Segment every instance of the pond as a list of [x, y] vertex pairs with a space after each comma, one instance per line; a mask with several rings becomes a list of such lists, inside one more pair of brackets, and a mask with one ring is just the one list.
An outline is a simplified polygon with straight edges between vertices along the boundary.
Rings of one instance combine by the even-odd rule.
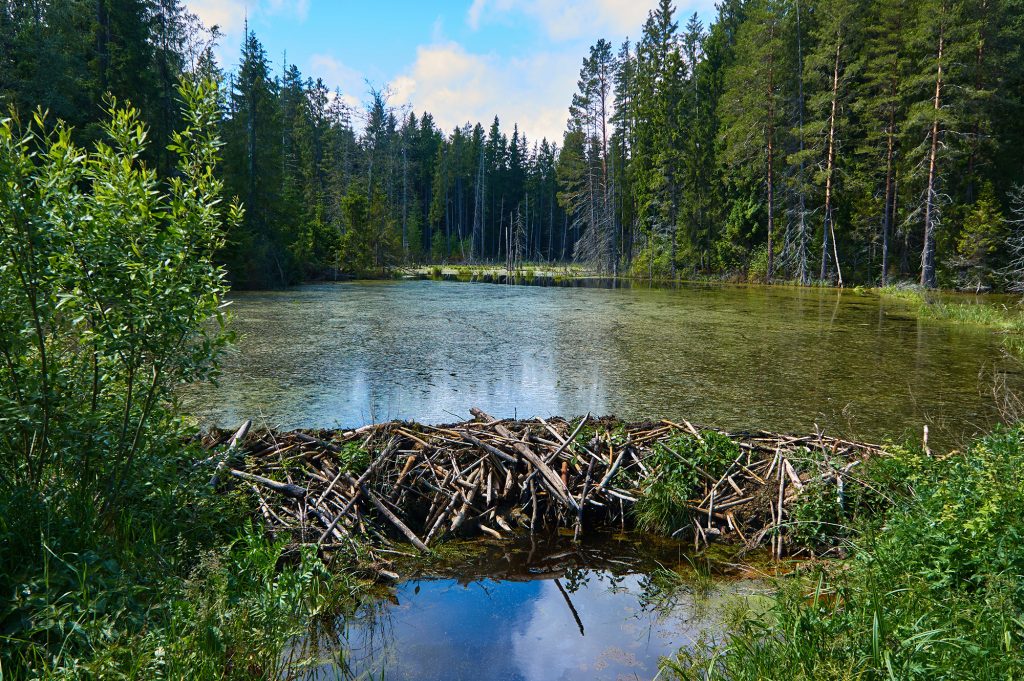
[[[919, 434], [928, 423], [933, 444], [952, 446], [997, 420], [993, 374], [1010, 370], [997, 333], [915, 318], [903, 303], [845, 290], [694, 285], [672, 289], [570, 288], [408, 280], [311, 285], [281, 291], [232, 294], [237, 347], [227, 356], [219, 386], [189, 389], [184, 396], [185, 406], [204, 421], [230, 427], [249, 417], [276, 427], [349, 427], [390, 419], [411, 419], [429, 423], [460, 421], [474, 405], [498, 417], [615, 415], [628, 420], [681, 419], [728, 429], [764, 429], [805, 433], [821, 428], [834, 435], [871, 440]], [[1023, 384], [1019, 373], [1009, 373], [1006, 381], [1015, 389]]]
[[[458, 678], [479, 681], [593, 681], [621, 679], [651, 679], [657, 675], [659, 660], [698, 643], [720, 640], [726, 614], [758, 606], [764, 586], [751, 579], [711, 580], [708, 574], [695, 572], [670, 541], [648, 547], [641, 537], [622, 535], [615, 541], [589, 541], [577, 545], [551, 538], [476, 545], [474, 561], [445, 566], [439, 574], [427, 573], [399, 584], [390, 598], [365, 606], [355, 618], [337, 621], [329, 630], [299, 642], [290, 654], [307, 664], [301, 677], [310, 680], [384, 679], [388, 681], [447, 681]], [[679, 569], [694, 576], [689, 579], [671, 578], [663, 566]]]

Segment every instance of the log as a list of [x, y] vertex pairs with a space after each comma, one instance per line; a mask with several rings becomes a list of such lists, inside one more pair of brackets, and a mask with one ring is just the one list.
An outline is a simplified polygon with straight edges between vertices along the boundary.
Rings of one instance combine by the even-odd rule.
[[427, 546], [396, 516], [371, 492], [364, 487], [361, 487], [364, 496], [369, 499], [376, 509], [404, 535], [409, 539], [410, 543], [422, 552], [428, 552], [429, 550]]
[[298, 499], [303, 499], [306, 495], [306, 489], [295, 484], [278, 482], [261, 476], [233, 469], [229, 470], [230, 475], [245, 481], [261, 485], [291, 498]]
[[232, 455], [237, 448], [239, 443], [245, 438], [252, 424], [251, 418], [244, 422], [229, 440], [226, 450], [220, 459], [208, 484], [212, 488], [216, 488], [219, 477], [228, 463]]

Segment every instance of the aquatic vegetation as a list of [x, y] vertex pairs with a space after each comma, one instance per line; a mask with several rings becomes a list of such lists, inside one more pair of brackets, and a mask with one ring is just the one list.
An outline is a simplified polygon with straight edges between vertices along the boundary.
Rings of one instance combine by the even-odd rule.
[[1010, 332], [1024, 332], [1024, 311], [1018, 306], [1012, 307], [1002, 303], [974, 302], [967, 303], [944, 299], [942, 294], [915, 285], [899, 284], [876, 289], [880, 296], [901, 300], [913, 305], [920, 316], [929, 319], [972, 325]]

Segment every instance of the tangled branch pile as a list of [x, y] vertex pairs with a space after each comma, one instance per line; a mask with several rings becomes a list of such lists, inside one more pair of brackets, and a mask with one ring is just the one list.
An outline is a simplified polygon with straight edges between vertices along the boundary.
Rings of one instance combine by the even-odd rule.
[[474, 408], [476, 420], [440, 427], [394, 421], [347, 431], [248, 433], [248, 423], [235, 433], [215, 432], [206, 437], [206, 446], [216, 452], [205, 461], [217, 467], [211, 485], [229, 477], [252, 492], [268, 530], [326, 550], [363, 547], [382, 549], [401, 537], [421, 552], [446, 535], [484, 534], [499, 537], [560, 527], [578, 536], [592, 527], [640, 525], [693, 540], [697, 548], [715, 538], [738, 542], [750, 549], [768, 545], [777, 557], [796, 548], [790, 529], [793, 504], [809, 486], [826, 490], [840, 506], [850, 487], [863, 485], [851, 472], [864, 460], [884, 453], [881, 448], [820, 435], [797, 437], [761, 432], [729, 434], [666, 421], [638, 425], [586, 418], [574, 423], [561, 419], [502, 422]]

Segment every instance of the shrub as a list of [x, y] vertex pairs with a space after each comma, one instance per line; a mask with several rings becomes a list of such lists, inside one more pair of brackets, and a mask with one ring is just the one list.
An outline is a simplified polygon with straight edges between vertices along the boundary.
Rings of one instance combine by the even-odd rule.
[[136, 461], [157, 449], [172, 423], [173, 389], [181, 383], [209, 377], [215, 371], [218, 352], [226, 340], [221, 298], [225, 290], [224, 271], [213, 263], [213, 254], [222, 245], [223, 221], [238, 221], [241, 209], [221, 206], [222, 183], [212, 174], [220, 144], [214, 133], [218, 110], [215, 84], [199, 83], [182, 85], [186, 127], [174, 135], [171, 150], [178, 154], [177, 174], [164, 185], [139, 159], [145, 148], [146, 132], [135, 109], [111, 105], [105, 130], [110, 140], [89, 153], [76, 147], [63, 123], [48, 132], [42, 113], [24, 131], [14, 118], [0, 122], [0, 298], [5, 302], [0, 325], [0, 483], [41, 488], [70, 476], [82, 484], [98, 483], [97, 491], [109, 502], [135, 473]]
[[894, 502], [883, 522], [857, 523], [862, 531], [853, 539], [854, 557], [837, 570], [823, 569], [814, 583], [803, 579], [786, 579], [771, 611], [745, 619], [723, 648], [687, 654], [667, 666], [682, 678], [721, 679], [809, 679], [832, 678], [883, 679], [1018, 679], [1024, 666], [1024, 543], [1020, 540], [1024, 521], [1024, 430], [1001, 429], [975, 443], [967, 452], [942, 462], [910, 450], [900, 450], [892, 460], [869, 472], [874, 487]]
[[644, 530], [665, 533], [673, 532], [689, 522], [693, 494], [701, 480], [702, 472], [712, 476], [720, 476], [739, 455], [738, 445], [726, 436], [713, 432], [702, 433], [701, 439], [687, 435], [680, 435], [657, 445], [651, 456], [653, 470], [644, 483], [638, 500], [633, 509], [638, 526]]

